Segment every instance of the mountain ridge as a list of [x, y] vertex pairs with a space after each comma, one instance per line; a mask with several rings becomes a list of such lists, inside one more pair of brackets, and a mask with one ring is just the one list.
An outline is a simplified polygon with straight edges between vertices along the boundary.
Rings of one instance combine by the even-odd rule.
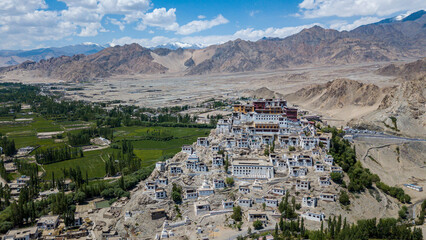
[[[83, 81], [123, 74], [152, 74], [177, 73], [187, 75], [200, 75], [214, 73], [225, 73], [285, 69], [294, 66], [338, 64], [338, 65], [364, 62], [387, 61], [395, 60], [406, 57], [423, 57], [426, 50], [426, 14], [420, 11], [405, 17], [413, 20], [376, 24], [372, 24], [361, 26], [351, 31], [339, 31], [331, 29], [325, 29], [319, 26], [304, 29], [300, 32], [282, 39], [261, 39], [255, 42], [238, 39], [217, 45], [213, 45], [202, 49], [184, 49], [180, 48], [173, 50], [165, 48], [149, 49], [136, 44], [125, 45], [106, 48], [92, 55], [79, 55], [75, 57], [59, 57], [48, 61], [28, 62], [13, 66], [0, 68], [0, 74], [7, 75], [19, 71], [25, 71], [38, 76], [55, 78], [68, 81]], [[417, 16], [409, 18], [413, 15]]]

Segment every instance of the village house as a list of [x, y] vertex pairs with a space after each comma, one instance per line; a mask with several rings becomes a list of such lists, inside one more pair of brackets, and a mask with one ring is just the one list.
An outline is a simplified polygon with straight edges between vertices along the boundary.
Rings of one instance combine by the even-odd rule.
[[278, 207], [279, 201], [277, 199], [269, 198], [265, 198], [265, 205], [268, 207]]
[[156, 182], [152, 181], [148, 181], [145, 183], [145, 187], [147, 191], [155, 192], [154, 191], [156, 190], [157, 186]]
[[255, 190], [259, 191], [263, 190], [263, 188], [262, 183], [261, 183], [256, 180], [255, 180], [253, 184], [252, 185], [252, 189]]
[[209, 140], [205, 137], [199, 137], [197, 140], [197, 146], [199, 146], [208, 147], [209, 145]]
[[37, 222], [37, 224], [36, 224], [39, 229], [48, 230], [54, 229], [58, 226], [59, 222], [59, 216], [57, 215], [53, 215], [55, 216], [44, 216], [40, 217], [40, 218]]
[[302, 198], [302, 207], [317, 207], [317, 201], [318, 199], [314, 197], [306, 196]]
[[252, 205], [252, 200], [247, 198], [242, 198], [238, 199], [238, 205], [242, 207], [251, 207]]
[[325, 155], [324, 159], [324, 163], [327, 164], [331, 166], [334, 164], [334, 158], [330, 155]]
[[195, 202], [194, 205], [194, 209], [195, 215], [199, 216], [200, 215], [208, 214], [211, 209], [210, 208], [210, 204], [206, 201], [202, 201], [198, 202]]
[[300, 215], [302, 216], [302, 217], [308, 220], [315, 221], [320, 221], [318, 222], [325, 220], [325, 215], [322, 213], [318, 213], [306, 212]]
[[196, 171], [203, 172], [208, 172], [208, 167], [205, 163], [199, 162], [201, 163], [198, 163], [196, 167]]
[[222, 179], [213, 179], [213, 183], [214, 189], [220, 189], [225, 188], [225, 181]]
[[287, 135], [283, 135], [278, 137], [279, 143], [280, 143], [280, 147], [285, 148], [290, 146], [295, 147], [299, 145], [299, 136], [296, 134], [291, 134]]
[[230, 132], [232, 124], [232, 121], [229, 119], [219, 119], [216, 128], [216, 133], [220, 134], [226, 134]]
[[196, 189], [186, 189], [185, 192], [185, 199], [189, 200], [190, 199], [197, 199], [198, 197], [198, 193]]
[[228, 201], [222, 200], [222, 205], [223, 209], [227, 209], [235, 207], [234, 206], [234, 202], [232, 201]]
[[171, 163], [169, 166], [170, 173], [173, 175], [175, 174], [179, 174], [183, 173], [183, 171], [180, 165], [180, 163]]
[[199, 197], [208, 196], [213, 195], [214, 193], [214, 191], [208, 183], [207, 180], [204, 180], [201, 187], [198, 189], [198, 193]]
[[276, 171], [280, 172], [284, 172], [286, 171], [288, 167], [286, 161], [282, 159], [281, 159], [275, 164], [277, 164], [275, 170], [276, 168]]
[[220, 155], [213, 155], [212, 164], [213, 167], [222, 167], [224, 164], [224, 160], [222, 156]]
[[316, 163], [314, 166], [314, 171], [317, 172], [325, 172], [325, 166], [322, 164]]
[[331, 182], [330, 177], [324, 176], [320, 176], [318, 179], [319, 185], [322, 186], [330, 186], [331, 184]]
[[289, 176], [294, 177], [298, 177], [305, 176], [307, 175], [308, 169], [305, 167], [290, 167], [289, 170]]
[[165, 171], [166, 165], [166, 163], [164, 162], [157, 162], [155, 166], [155, 169], [161, 172]]
[[254, 210], [249, 210], [247, 215], [248, 219], [249, 222], [253, 222], [258, 220], [262, 222], [262, 224], [266, 225], [268, 221], [268, 218], [266, 213], [262, 211]]
[[32, 240], [39, 239], [41, 235], [41, 231], [39, 231], [39, 228], [35, 226], [31, 227], [30, 227], [18, 229], [14, 229], [10, 230], [3, 236], [3, 240]]
[[310, 182], [306, 180], [297, 180], [296, 183], [296, 190], [309, 190], [310, 188]]
[[159, 177], [157, 180], [157, 184], [160, 185], [168, 185], [168, 178], [166, 177]]
[[189, 155], [186, 161], [186, 165], [187, 169], [196, 170], [199, 162], [199, 158], [195, 152], [193, 154]]
[[331, 166], [330, 169], [331, 172], [336, 173], [341, 173], [342, 174], [343, 173], [343, 169], [341, 167], [335, 166]]
[[163, 199], [167, 198], [167, 194], [165, 189], [161, 188], [157, 188], [155, 191], [155, 198], [158, 199]]
[[300, 155], [293, 156], [293, 157], [297, 162], [297, 166], [312, 167], [313, 163], [312, 157], [308, 155], [304, 155], [300, 154]]
[[280, 187], [273, 187], [270, 191], [271, 194], [275, 195], [284, 196], [286, 194], [286, 190], [284, 188]]
[[247, 184], [243, 185], [240, 185], [238, 189], [238, 192], [243, 194], [247, 194], [250, 193], [249, 185]]
[[404, 186], [411, 189], [416, 191], [421, 192], [423, 191], [423, 188], [420, 186], [413, 184], [404, 184]]
[[218, 153], [221, 149], [220, 145], [219, 144], [216, 144], [212, 145], [211, 149], [213, 153]]
[[184, 152], [190, 155], [193, 154], [194, 151], [192, 145], [183, 145], [182, 148], [182, 152]]
[[331, 193], [321, 193], [319, 199], [325, 201], [332, 201], [332, 202], [336, 201], [336, 195], [335, 195]]

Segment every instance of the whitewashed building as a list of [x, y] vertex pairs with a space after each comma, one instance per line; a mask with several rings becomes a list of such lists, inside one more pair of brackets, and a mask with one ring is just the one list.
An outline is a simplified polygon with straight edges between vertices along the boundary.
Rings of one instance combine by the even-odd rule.
[[155, 191], [155, 198], [158, 199], [163, 199], [167, 198], [167, 194], [165, 189], [161, 188], [157, 188]]
[[302, 198], [302, 206], [305, 207], [317, 207], [317, 200], [319, 200], [315, 197], [306, 196]]
[[185, 194], [185, 199], [189, 200], [190, 199], [197, 199], [198, 197], [198, 192], [194, 189], [186, 189]]
[[182, 152], [184, 152], [190, 155], [193, 154], [194, 151], [192, 145], [183, 145], [182, 148]]
[[265, 205], [268, 207], [278, 207], [279, 201], [277, 199], [269, 198], [265, 198]]
[[252, 205], [252, 200], [247, 198], [240, 198], [239, 200], [238, 198], [238, 202], [237, 200], [239, 206], [244, 207], [251, 207]]
[[307, 180], [297, 180], [296, 183], [296, 190], [309, 190], [310, 188], [310, 182]]
[[284, 196], [286, 194], [286, 190], [284, 188], [280, 187], [273, 187], [270, 192], [270, 193], [275, 195]]
[[208, 196], [213, 195], [214, 193], [214, 191], [208, 183], [207, 180], [204, 180], [201, 187], [198, 189], [198, 193], [199, 197]]
[[234, 206], [234, 202], [232, 201], [228, 201], [222, 200], [222, 205], [223, 209], [227, 209], [235, 207]]
[[197, 146], [199, 146], [208, 147], [210, 143], [209, 144], [209, 140], [205, 137], [199, 137], [197, 140]]
[[242, 178], [259, 179], [269, 179], [274, 178], [274, 172], [273, 165], [269, 162], [264, 160], [252, 159], [234, 159], [232, 162], [232, 175], [238, 177]]
[[330, 186], [331, 184], [331, 182], [330, 177], [324, 176], [320, 176], [318, 179], [319, 185], [322, 186]]
[[201, 215], [208, 214], [210, 210], [211, 210], [210, 205], [207, 201], [201, 201], [199, 202], [195, 202], [194, 205], [194, 211], [197, 216]]
[[246, 194], [250, 193], [250, 190], [249, 185], [240, 185], [238, 189], [239, 193]]
[[226, 184], [225, 186], [225, 181], [222, 179], [213, 179], [213, 185], [215, 189], [220, 189], [225, 188]]
[[336, 200], [336, 195], [331, 193], [321, 193], [319, 199], [325, 201], [335, 202]]
[[213, 155], [212, 164], [213, 167], [222, 167], [224, 164], [224, 160], [222, 156], [220, 155]]
[[314, 171], [317, 172], [325, 172], [325, 166], [322, 164], [317, 163], [317, 164], [314, 165]]
[[324, 163], [327, 164], [331, 166], [334, 164], [334, 158], [330, 155], [325, 155], [324, 159]]
[[318, 221], [319, 222], [325, 220], [325, 216], [324, 213], [318, 213], [306, 212], [300, 215], [302, 216], [302, 217], [308, 220], [314, 221]]

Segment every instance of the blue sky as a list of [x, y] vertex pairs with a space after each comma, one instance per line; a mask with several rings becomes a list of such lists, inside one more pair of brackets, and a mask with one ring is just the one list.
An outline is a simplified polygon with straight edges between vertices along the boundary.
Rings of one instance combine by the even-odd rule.
[[185, 0], [162, 1], [150, 0], [0, 0], [0, 49], [28, 49], [41, 47], [60, 46], [90, 42], [101, 44], [121, 45], [136, 42], [146, 47], [176, 42], [205, 46], [221, 43], [239, 38], [254, 41], [264, 37], [285, 37], [315, 25], [338, 30], [350, 30], [364, 24], [375, 22], [388, 17], [402, 15], [426, 8], [426, 1], [421, 0], [280, 0], [257, 1], [253, 0]]

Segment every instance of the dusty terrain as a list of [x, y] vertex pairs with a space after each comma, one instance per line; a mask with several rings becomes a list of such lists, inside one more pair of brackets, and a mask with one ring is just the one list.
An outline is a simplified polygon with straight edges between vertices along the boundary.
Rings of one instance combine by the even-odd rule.
[[[83, 91], [72, 91], [66, 92], [69, 97], [73, 99], [95, 101], [104, 101], [121, 100], [127, 103], [141, 106], [156, 107], [175, 105], [195, 104], [212, 97], [224, 97], [229, 98], [250, 95], [251, 91], [264, 87], [282, 94], [289, 94], [309, 84], [324, 83], [337, 78], [346, 78], [368, 83], [374, 83], [380, 86], [391, 86], [396, 84], [390, 82], [392, 77], [375, 74], [375, 71], [389, 63], [383, 62], [375, 63], [332, 66], [323, 66], [288, 69], [290, 70], [255, 72], [205, 75], [201, 76], [185, 76], [177, 74], [149, 75], [118, 75], [88, 83], [72, 83], [64, 85], [63, 88], [76, 87], [84, 87]], [[1, 81], [9, 81], [31, 83], [62, 83], [57, 80], [31, 77], [22, 72], [5, 76]]]

